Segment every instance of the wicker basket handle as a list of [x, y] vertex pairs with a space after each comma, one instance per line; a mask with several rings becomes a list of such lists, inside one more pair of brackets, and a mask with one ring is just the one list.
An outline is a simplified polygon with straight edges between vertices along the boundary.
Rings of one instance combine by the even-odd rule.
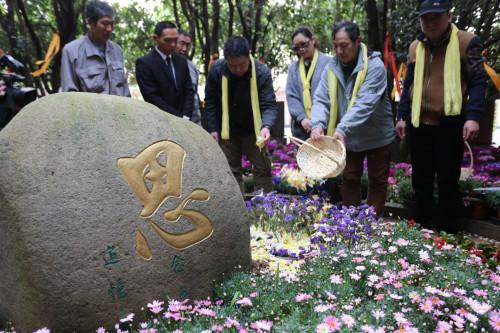
[[291, 142], [300, 147], [301, 145], [305, 145], [311, 148], [317, 152], [327, 157], [332, 161], [338, 165], [339, 163], [336, 159], [320, 149], [313, 145], [307, 142], [293, 136], [288, 136]]
[[464, 142], [464, 143], [468, 150], [470, 154], [470, 164], [469, 169], [471, 169], [472, 171], [474, 163], [474, 159], [473, 155], [472, 150], [469, 144], [465, 139]]

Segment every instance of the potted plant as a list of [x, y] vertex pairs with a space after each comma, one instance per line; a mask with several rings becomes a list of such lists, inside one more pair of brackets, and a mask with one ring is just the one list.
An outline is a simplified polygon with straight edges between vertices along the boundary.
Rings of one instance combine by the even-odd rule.
[[500, 219], [500, 191], [496, 191], [492, 192], [488, 192], [485, 194], [486, 200], [486, 201], [491, 208], [492, 208], [494, 212], [493, 216], [498, 219]]

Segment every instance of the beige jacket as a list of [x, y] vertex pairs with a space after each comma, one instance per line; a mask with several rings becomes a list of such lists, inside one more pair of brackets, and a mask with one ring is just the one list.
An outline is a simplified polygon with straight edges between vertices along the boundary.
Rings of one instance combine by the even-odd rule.
[[123, 96], [130, 96], [130, 93], [124, 69], [123, 54], [122, 49], [115, 43], [111, 41], [107, 41], [105, 45], [105, 53], [104, 58], [98, 47], [86, 36], [70, 42], [63, 48], [61, 62], [61, 89], [63, 92], [70, 91], [74, 91], [100, 93]]

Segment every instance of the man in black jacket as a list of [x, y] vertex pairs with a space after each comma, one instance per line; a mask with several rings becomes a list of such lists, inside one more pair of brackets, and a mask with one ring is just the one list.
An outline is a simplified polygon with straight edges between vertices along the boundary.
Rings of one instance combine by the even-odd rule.
[[219, 60], [213, 64], [207, 78], [205, 96], [205, 128], [220, 145], [226, 156], [233, 173], [243, 191], [241, 163], [242, 152], [247, 155], [254, 168], [255, 184], [256, 189], [263, 189], [266, 193], [273, 189], [271, 173], [271, 165], [265, 146], [270, 138], [270, 129], [276, 121], [278, 112], [271, 74], [268, 68], [251, 57], [247, 40], [242, 37], [231, 37], [224, 45], [224, 59]]
[[136, 60], [136, 76], [138, 84], [144, 100], [155, 105], [161, 109], [176, 116], [191, 119], [193, 108], [193, 102], [194, 94], [188, 66], [186, 59], [181, 55], [175, 53], [178, 36], [176, 25], [170, 22], [160, 22], [155, 26], [154, 37], [155, 47], [146, 55]]

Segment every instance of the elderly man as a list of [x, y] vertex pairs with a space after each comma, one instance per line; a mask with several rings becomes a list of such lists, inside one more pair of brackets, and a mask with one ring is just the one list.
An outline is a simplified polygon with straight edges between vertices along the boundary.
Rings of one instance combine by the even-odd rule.
[[335, 56], [323, 72], [321, 81], [313, 99], [311, 120], [312, 124], [311, 139], [319, 139], [325, 132], [346, 144], [346, 168], [343, 173], [342, 188], [342, 196], [344, 205], [358, 205], [361, 201], [361, 179], [364, 159], [367, 158], [369, 185], [367, 203], [373, 205], [378, 215], [382, 215], [385, 204], [387, 189], [387, 180], [391, 155], [391, 145], [395, 139], [395, 134], [391, 108], [386, 89], [387, 85], [386, 71], [380, 57], [380, 53], [369, 50], [361, 41], [357, 24], [350, 22], [340, 22], [333, 26], [332, 37]]
[[254, 60], [249, 51], [249, 45], [246, 39], [242, 37], [231, 37], [224, 45], [224, 59], [217, 60], [212, 66], [207, 79], [206, 86], [205, 112], [206, 120], [205, 128], [220, 145], [226, 156], [233, 173], [243, 191], [241, 163], [242, 152], [247, 155], [254, 168], [255, 184], [256, 189], [263, 189], [266, 193], [273, 189], [271, 173], [271, 165], [265, 146], [270, 138], [270, 129], [276, 121], [278, 112], [271, 74], [266, 66]]
[[[416, 194], [417, 212], [416, 221], [427, 227], [436, 227], [452, 233], [461, 230], [456, 220], [459, 203], [458, 184], [465, 140], [473, 139], [478, 135], [479, 127], [478, 121], [485, 106], [486, 75], [481, 54], [483, 47], [480, 38], [469, 32], [458, 30], [452, 22], [451, 1], [437, 0], [420, 1], [418, 12], [422, 32], [410, 46], [408, 58], [408, 68], [404, 83], [404, 87], [398, 111], [396, 129], [400, 138], [408, 137], [412, 166], [412, 182]], [[437, 174], [440, 218], [436, 226], [432, 221], [434, 182]]]
[[99, 93], [124, 96], [130, 96], [130, 93], [124, 69], [123, 56], [122, 49], [115, 43], [109, 40], [113, 30], [115, 13], [112, 8], [106, 2], [95, 0], [89, 2], [86, 7], [86, 18], [90, 28], [88, 34], [68, 44], [63, 48], [61, 62], [61, 90], [65, 92], [68, 91], [75, 91]]
[[179, 30], [178, 33], [177, 48], [177, 52], [185, 57], [188, 63], [194, 94], [193, 107], [193, 111], [191, 121], [201, 126], [200, 100], [199, 99], [198, 92], [199, 72], [195, 65], [189, 58], [189, 52], [191, 49], [192, 41], [192, 37], [190, 33], [183, 30]]
[[144, 100], [171, 114], [189, 120], [192, 118], [194, 93], [188, 65], [187, 61], [185, 57], [176, 53], [176, 49], [178, 40], [178, 33], [176, 25], [171, 22], [164, 21], [156, 24], [153, 37], [155, 44], [154, 48], [144, 56], [136, 60], [136, 76], [138, 84]]

